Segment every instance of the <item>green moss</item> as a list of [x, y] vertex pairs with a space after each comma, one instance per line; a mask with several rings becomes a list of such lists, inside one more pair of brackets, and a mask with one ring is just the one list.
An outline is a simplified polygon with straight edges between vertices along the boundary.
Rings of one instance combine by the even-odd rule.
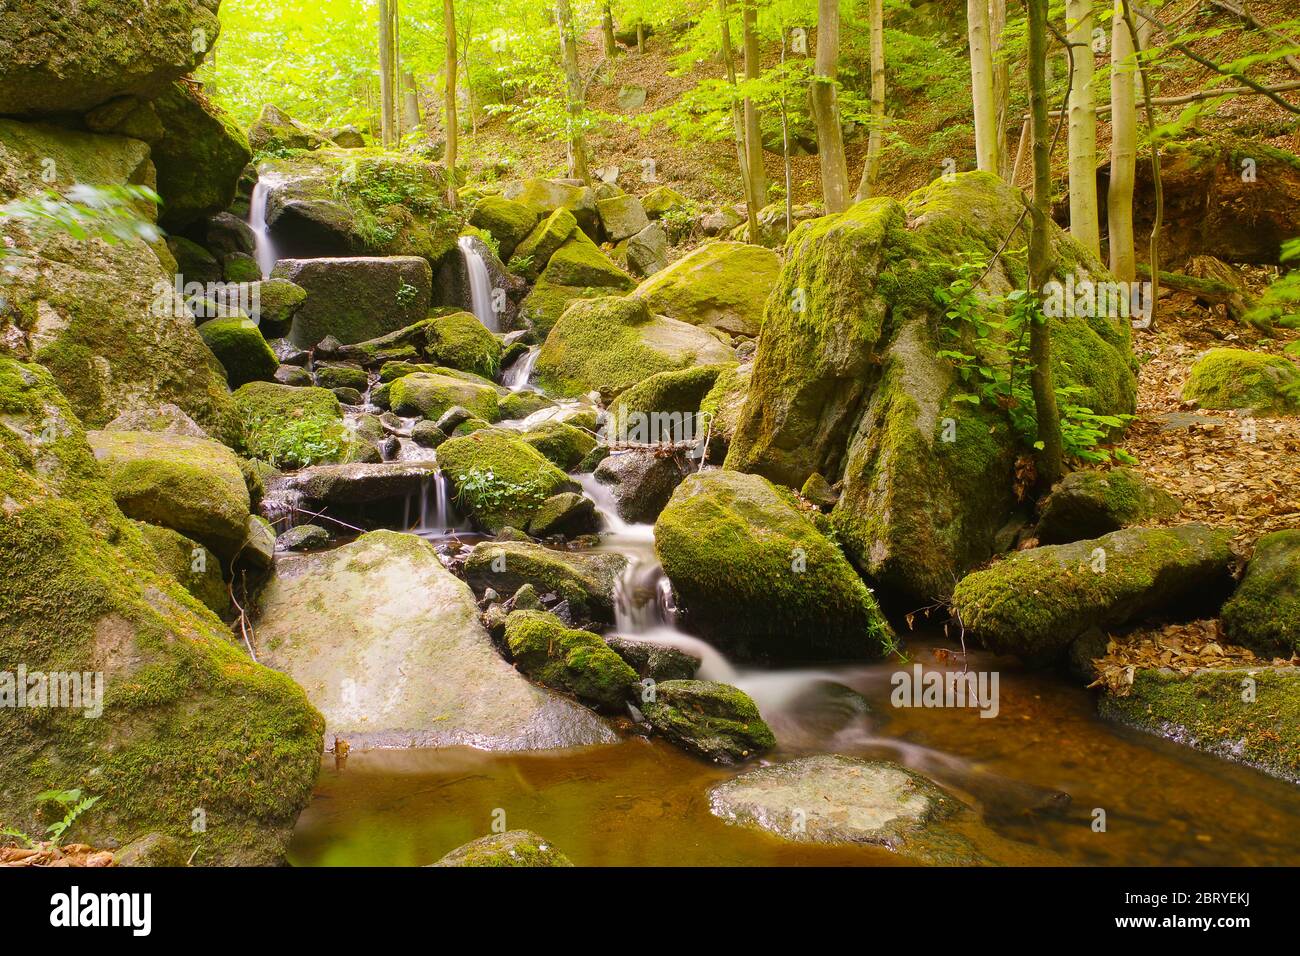
[[577, 221], [568, 209], [560, 208], [549, 214], [518, 244], [510, 261], [510, 269], [530, 281], [535, 281], [548, 264], [552, 256], [577, 228]]
[[552, 407], [554, 403], [539, 392], [527, 391], [512, 392], [501, 398], [498, 404], [502, 420], [522, 419], [544, 408]]
[[271, 381], [280, 362], [265, 340], [257, 324], [247, 317], [214, 318], [199, 326], [199, 334], [225, 369], [230, 388], [235, 389], [251, 381]]
[[1300, 530], [1285, 530], [1266, 535], [1259, 539], [1244, 577], [1232, 598], [1223, 606], [1222, 619], [1225, 632], [1232, 642], [1250, 647], [1262, 653], [1287, 657], [1300, 650]]
[[597, 439], [589, 433], [566, 423], [552, 420], [544, 422], [527, 432], [521, 434], [521, 439], [562, 470], [571, 472], [597, 444]]
[[189, 84], [178, 81], [152, 102], [165, 131], [162, 141], [152, 147], [151, 156], [157, 170], [158, 191], [164, 201], [160, 220], [169, 229], [178, 229], [202, 217], [227, 209], [234, 199], [239, 178], [252, 156], [250, 145], [243, 131], [221, 110]]
[[516, 830], [497, 835], [491, 835], [481, 838], [454, 850], [433, 865], [440, 867], [569, 867], [573, 865], [568, 858], [536, 834], [525, 830]]
[[532, 585], [540, 594], [554, 593], [569, 601], [576, 615], [613, 623], [614, 617], [614, 597], [618, 579], [626, 565], [625, 559], [615, 553], [558, 551], [525, 541], [496, 541], [477, 544], [465, 563], [465, 578], [479, 594], [490, 588], [501, 594], [512, 594], [525, 585]]
[[477, 524], [486, 530], [496, 531], [507, 526], [524, 529], [544, 500], [561, 491], [573, 490], [571, 480], [567, 476], [516, 435], [496, 429], [484, 428], [471, 434], [449, 439], [437, 448], [438, 465], [451, 481], [459, 502], [471, 511]]
[[162, 568], [214, 613], [223, 614], [230, 608], [230, 600], [222, 574], [220, 559], [201, 545], [171, 529], [136, 521], [136, 526], [157, 555]]
[[493, 380], [500, 370], [502, 347], [500, 341], [471, 313], [462, 311], [434, 319], [429, 323], [425, 343], [425, 353], [429, 359], [437, 364], [472, 373]]
[[669, 186], [659, 186], [649, 191], [641, 200], [642, 207], [648, 216], [653, 219], [657, 219], [675, 210], [687, 208], [691, 205], [690, 200]]
[[264, 382], [244, 384], [233, 396], [244, 428], [242, 449], [248, 456], [261, 459], [278, 468], [294, 469], [316, 464], [344, 462], [358, 458], [362, 450], [346, 428], [338, 399], [327, 388], [300, 388]]
[[620, 711], [629, 698], [638, 679], [637, 674], [598, 636], [588, 631], [568, 629], [555, 615], [542, 611], [515, 611], [507, 618], [505, 636], [511, 655], [517, 667], [532, 679], [547, 686], [571, 693], [583, 700], [610, 711]]
[[322, 364], [314, 365], [313, 372], [316, 384], [320, 387], [326, 389], [351, 388], [364, 393], [369, 383], [369, 378], [365, 370], [354, 366]]
[[518, 245], [531, 233], [538, 221], [538, 212], [525, 204], [497, 196], [485, 196], [475, 204], [469, 220], [471, 224], [488, 232], [498, 242], [499, 254], [503, 261], [508, 261]]
[[777, 741], [750, 697], [738, 688], [713, 681], [669, 680], [655, 684], [653, 699], [643, 699], [639, 707], [656, 731], [684, 749], [720, 763], [736, 763], [772, 749]]
[[1085, 469], [1071, 473], [1056, 486], [1042, 504], [1036, 535], [1044, 545], [1095, 537], [1134, 524], [1171, 517], [1181, 510], [1181, 504], [1169, 494], [1148, 484], [1138, 473], [1129, 468], [1118, 467], [1107, 470]]
[[642, 282], [634, 293], [647, 299], [651, 311], [695, 325], [715, 327], [734, 334], [758, 335], [768, 297], [777, 281], [782, 262], [775, 252], [757, 245], [735, 242], [712, 242], [704, 245]]
[[1204, 409], [1247, 409], [1264, 414], [1300, 414], [1300, 366], [1282, 356], [1233, 348], [1217, 348], [1209, 351], [1194, 363], [1182, 393], [1183, 400], [1196, 402]]
[[389, 390], [389, 400], [392, 410], [399, 415], [416, 415], [435, 421], [454, 406], [462, 406], [481, 419], [494, 422], [499, 415], [497, 393], [492, 386], [441, 374], [413, 373], [394, 379]]
[[690, 475], [680, 484], [655, 524], [655, 548], [689, 624], [730, 650], [750, 656], [791, 660], [879, 656], [892, 642], [892, 634], [871, 593], [842, 554], [799, 507], [792, 492], [777, 487], [761, 477], [729, 471], [711, 471]]
[[714, 386], [723, 372], [734, 372], [735, 364], [723, 364], [696, 366], [691, 368], [662, 372], [648, 377], [622, 393], [610, 411], [617, 429], [629, 413], [693, 413], [701, 411], [701, 403]]
[[545, 340], [569, 305], [579, 300], [604, 297], [622, 291], [599, 287], [575, 287], [559, 285], [540, 278], [520, 305], [520, 317], [531, 327], [538, 340]]

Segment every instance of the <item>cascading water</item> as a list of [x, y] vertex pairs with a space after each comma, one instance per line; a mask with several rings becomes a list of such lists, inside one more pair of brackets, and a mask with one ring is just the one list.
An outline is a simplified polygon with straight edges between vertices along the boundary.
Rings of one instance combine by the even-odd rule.
[[529, 387], [530, 380], [541, 348], [533, 345], [527, 352], [508, 367], [502, 377], [502, 385], [513, 392], [519, 392]]
[[463, 517], [458, 514], [451, 499], [449, 480], [441, 471], [437, 471], [423, 481], [419, 493], [407, 499], [404, 504], [403, 529], [427, 538], [439, 538], [465, 529], [466, 525]]
[[498, 317], [493, 305], [491, 281], [486, 264], [474, 244], [476, 240], [471, 236], [462, 236], [459, 240], [459, 246], [465, 261], [469, 279], [471, 296], [471, 304], [473, 313], [486, 328], [494, 333], [500, 331]]
[[254, 255], [263, 279], [269, 276], [279, 256], [271, 236], [266, 216], [270, 189], [270, 185], [267, 181], [259, 179], [253, 189], [250, 199], [249, 225], [254, 234], [255, 248]]

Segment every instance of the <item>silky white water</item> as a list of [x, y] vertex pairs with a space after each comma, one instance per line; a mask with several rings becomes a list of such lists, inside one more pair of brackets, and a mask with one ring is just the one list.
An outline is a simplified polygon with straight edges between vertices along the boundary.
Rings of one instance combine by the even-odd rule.
[[462, 236], [459, 240], [459, 245], [466, 264], [470, 285], [472, 311], [482, 324], [492, 332], [500, 332], [498, 316], [493, 306], [491, 280], [484, 260], [475, 247], [474, 236]]

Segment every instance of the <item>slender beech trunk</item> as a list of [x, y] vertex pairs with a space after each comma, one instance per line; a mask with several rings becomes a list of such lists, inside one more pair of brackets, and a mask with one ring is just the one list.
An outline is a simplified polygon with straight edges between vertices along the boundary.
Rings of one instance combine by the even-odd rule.
[[638, 23], [636, 27], [637, 49], [638, 54], [644, 55], [645, 51], [645, 38], [644, 23]]
[[[744, 103], [745, 142], [748, 174], [752, 191], [760, 208], [765, 204], [768, 193], [768, 182], [765, 168], [759, 111], [752, 98], [746, 96]], [[757, 9], [756, 0], [742, 0], [742, 21], [744, 60], [744, 75], [747, 80], [757, 80], [761, 74], [760, 50], [757, 29]]]
[[404, 96], [403, 100], [404, 110], [404, 124], [407, 129], [411, 130], [419, 128], [421, 121], [417, 84], [413, 73], [408, 71], [403, 75]]
[[859, 184], [856, 197], [859, 201], [870, 198], [878, 177], [883, 145], [883, 127], [885, 112], [886, 80], [885, 73], [883, 23], [883, 0], [868, 0], [870, 41], [871, 93], [871, 108], [872, 124], [869, 134], [867, 154]]
[[[746, 145], [745, 121], [740, 99], [733, 94], [732, 101], [733, 129], [738, 162], [745, 198], [748, 226], [748, 237], [751, 242], [758, 242], [758, 217], [759, 206], [750, 169]], [[721, 54], [728, 81], [734, 92], [737, 85], [735, 66], [732, 51], [727, 0], [717, 0], [720, 28]]]
[[1100, 259], [1100, 245], [1098, 199], [1096, 183], [1096, 107], [1094, 86], [1094, 54], [1092, 48], [1093, 12], [1094, 0], [1068, 0], [1067, 7], [1068, 42], [1072, 45], [1074, 72], [1068, 106], [1069, 125], [1068, 143], [1070, 234], [1093, 255]]
[[[786, 235], [793, 230], [792, 169], [790, 150], [789, 123], [786, 95], [786, 86], [783, 80], [780, 104], [781, 113], [784, 196]], [[784, 67], [786, 57], [787, 29], [783, 23], [781, 27], [781, 47], [780, 62]]]
[[1133, 39], [1121, 14], [1115, 14], [1112, 21], [1111, 104], [1112, 139], [1110, 177], [1107, 197], [1109, 260], [1110, 270], [1118, 281], [1133, 282], [1136, 277], [1133, 225], [1137, 127], [1135, 88], [1136, 69]]
[[610, 4], [607, 0], [602, 7], [602, 15], [601, 24], [606, 58], [611, 61], [615, 58], [617, 51], [613, 18]]
[[[1048, 0], [1028, 0], [1028, 67], [1032, 122], [1034, 182], [1028, 259], [1031, 294], [1040, 297], [1052, 278], [1054, 267], [1049, 234], [1051, 194], [1051, 148], [1046, 87], [1046, 68]], [[1035, 311], [1030, 330], [1031, 384], [1034, 397], [1039, 448], [1038, 477], [1048, 488], [1060, 478], [1063, 470], [1063, 446], [1051, 367], [1051, 329], [1049, 320]]]
[[968, 32], [970, 51], [973, 108], [977, 163], [977, 169], [998, 175], [1000, 170], [999, 141], [997, 130], [988, 10], [988, 0], [967, 0]]
[[[1155, 208], [1148, 249], [1151, 290], [1149, 304], [1150, 312], [1146, 319], [1145, 328], [1153, 328], [1156, 322], [1160, 287], [1160, 257], [1159, 248], [1163, 219], [1163, 191], [1160, 148], [1155, 134], [1156, 118], [1147, 68], [1139, 57], [1137, 61], [1150, 143], [1152, 180]], [[1129, 35], [1139, 53], [1149, 45], [1153, 25], [1144, 18], [1141, 27], [1135, 23], [1132, 5], [1128, 0], [1122, 0], [1122, 12]]]
[[1008, 125], [1010, 96], [1010, 65], [1004, 51], [1007, 14], [1007, 0], [989, 0], [989, 20], [994, 109], [999, 161], [998, 175], [1006, 180], [1010, 171], [1010, 152], [1006, 144], [1006, 133]]
[[842, 212], [848, 207], [850, 195], [846, 160], [836, 94], [837, 63], [839, 46], [839, 0], [818, 0], [817, 40], [811, 96], [822, 179], [824, 203], [828, 214]]
[[454, 0], [443, 0], [446, 51], [444, 97], [444, 122], [446, 143], [445, 156], [447, 175], [448, 203], [453, 209], [457, 205], [456, 170], [458, 138], [458, 124], [456, 94], [456, 81], [458, 66]]
[[568, 142], [568, 157], [569, 175], [587, 184], [591, 182], [584, 134], [582, 130], [584, 99], [582, 80], [578, 62], [577, 37], [574, 26], [570, 0], [558, 0], [556, 10], [567, 89], [569, 121]]
[[396, 124], [394, 78], [394, 57], [392, 0], [379, 0], [379, 62], [380, 84], [381, 138], [384, 146], [392, 145], [396, 138]]

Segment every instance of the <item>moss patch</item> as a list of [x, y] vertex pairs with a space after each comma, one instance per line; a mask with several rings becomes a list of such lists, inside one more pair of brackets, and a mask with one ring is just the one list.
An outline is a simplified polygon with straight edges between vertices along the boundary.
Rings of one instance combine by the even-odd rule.
[[636, 673], [598, 636], [588, 631], [568, 629], [555, 615], [542, 611], [515, 611], [506, 620], [506, 641], [516, 666], [526, 675], [544, 685], [568, 692], [598, 707], [611, 711], [621, 710], [638, 679]]

